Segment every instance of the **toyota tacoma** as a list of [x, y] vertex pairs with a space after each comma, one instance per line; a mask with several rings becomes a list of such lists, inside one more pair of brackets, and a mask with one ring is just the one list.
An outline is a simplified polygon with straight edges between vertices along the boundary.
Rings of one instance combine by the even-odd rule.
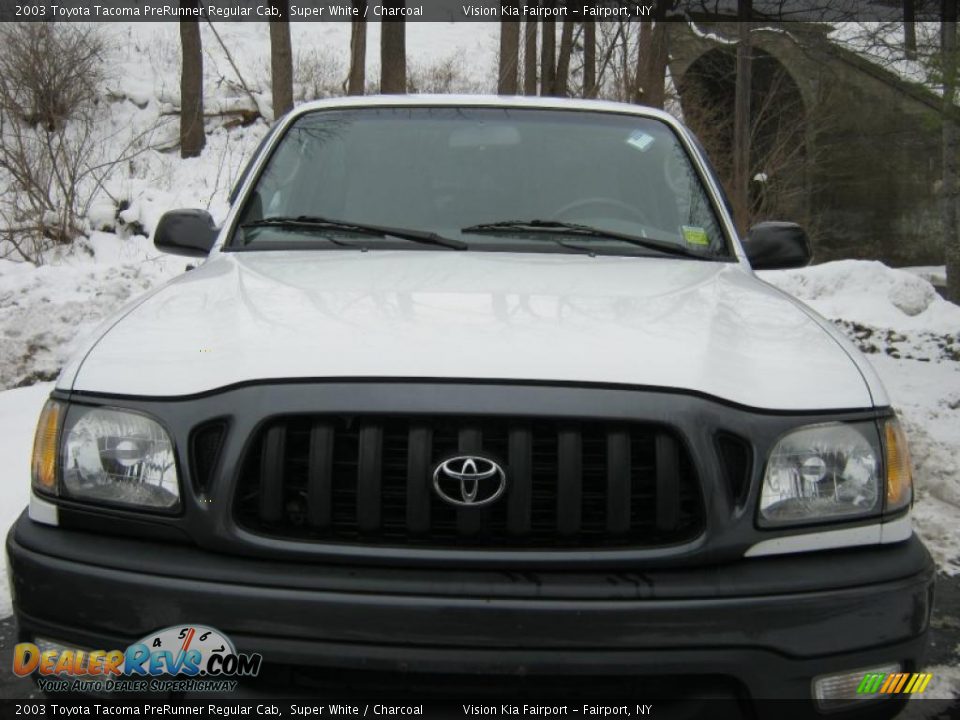
[[133, 302], [109, 320], [63, 370], [38, 422], [30, 504], [6, 538], [20, 640], [81, 648], [123, 647], [165, 626], [204, 622], [264, 662], [242, 686], [299, 695], [365, 678], [387, 685], [477, 693], [635, 692], [646, 698], [795, 699], [808, 714], [894, 711], [890, 693], [865, 692], [864, 678], [921, 672], [935, 575], [929, 555], [911, 529], [912, 480], [905, 437], [875, 370], [830, 322], [756, 276], [754, 270], [799, 267], [811, 261], [808, 237], [793, 223], [765, 221], [738, 238], [719, 182], [695, 136], [669, 115], [648, 108], [595, 101], [424, 96], [340, 99], [303, 104], [274, 125], [238, 181], [220, 227], [202, 210], [169, 211], [154, 230], [155, 246], [202, 260], [197, 267]]

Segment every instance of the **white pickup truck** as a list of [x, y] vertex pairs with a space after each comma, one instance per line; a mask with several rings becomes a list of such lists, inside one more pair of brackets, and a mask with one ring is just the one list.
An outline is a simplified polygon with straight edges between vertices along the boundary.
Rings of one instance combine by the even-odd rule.
[[667, 114], [636, 106], [591, 101], [446, 96], [350, 98], [303, 104], [273, 127], [235, 188], [222, 228], [202, 210], [168, 212], [154, 232], [158, 249], [203, 258], [201, 265], [117, 313], [61, 374], [38, 427], [30, 506], [7, 538], [20, 639], [83, 647], [120, 647], [165, 626], [205, 622], [264, 660], [260, 675], [244, 683], [294, 696], [351, 674], [434, 689], [540, 688], [546, 697], [586, 687], [672, 700], [795, 698], [803, 712], [893, 712], [898, 704], [863, 679], [921, 670], [935, 575], [928, 553], [910, 530], [912, 491], [908, 450], [887, 396], [871, 366], [829, 322], [755, 276], [754, 269], [797, 267], [811, 260], [805, 232], [791, 223], [762, 223], [739, 239], [708, 161], [692, 134]]

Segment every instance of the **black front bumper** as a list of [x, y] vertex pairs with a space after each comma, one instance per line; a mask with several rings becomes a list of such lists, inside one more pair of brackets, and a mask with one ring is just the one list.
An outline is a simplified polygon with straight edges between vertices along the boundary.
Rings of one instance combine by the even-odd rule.
[[6, 541], [16, 613], [22, 638], [45, 637], [89, 647], [119, 649], [159, 628], [183, 623], [210, 624], [232, 637], [240, 651], [261, 652], [268, 667], [339, 668], [438, 674], [489, 675], [610, 675], [654, 678], [722, 676], [749, 698], [810, 698], [812, 677], [899, 661], [906, 669], [921, 669], [933, 596], [934, 568], [926, 550], [917, 538], [896, 545], [746, 560], [721, 566], [645, 572], [531, 572], [353, 567], [268, 561], [215, 554], [190, 547], [71, 531], [36, 524], [23, 515], [12, 529]]

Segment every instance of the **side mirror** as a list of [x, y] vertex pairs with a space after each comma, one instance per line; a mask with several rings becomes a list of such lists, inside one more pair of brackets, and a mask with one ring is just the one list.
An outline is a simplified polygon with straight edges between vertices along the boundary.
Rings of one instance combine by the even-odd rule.
[[157, 249], [169, 253], [193, 257], [206, 257], [215, 243], [218, 232], [208, 211], [196, 209], [182, 209], [167, 212], [161, 217], [154, 234], [154, 244]]
[[751, 265], [754, 270], [764, 270], [787, 269], [803, 267], [809, 264], [812, 258], [812, 253], [809, 239], [803, 228], [792, 222], [762, 222], [752, 227], [742, 241], [743, 248]]

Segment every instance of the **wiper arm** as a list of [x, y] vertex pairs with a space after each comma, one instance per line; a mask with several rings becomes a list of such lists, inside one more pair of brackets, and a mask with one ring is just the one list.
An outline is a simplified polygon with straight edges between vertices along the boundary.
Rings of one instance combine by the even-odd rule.
[[633, 245], [674, 255], [712, 261], [712, 258], [693, 251], [685, 247], [668, 242], [620, 232], [607, 230], [586, 225], [553, 220], [532, 219], [534, 220], [511, 220], [479, 224], [462, 228], [460, 232], [489, 233], [505, 232], [513, 230], [518, 231], [553, 233], [563, 232], [592, 237], [618, 240]]
[[394, 227], [371, 225], [344, 221], [318, 216], [301, 215], [293, 217], [282, 216], [266, 218], [242, 224], [241, 228], [270, 227], [287, 227], [292, 228], [341, 230], [379, 237], [394, 237], [421, 243], [445, 247], [457, 250], [465, 250], [470, 246], [464, 241], [444, 237], [433, 232]]

